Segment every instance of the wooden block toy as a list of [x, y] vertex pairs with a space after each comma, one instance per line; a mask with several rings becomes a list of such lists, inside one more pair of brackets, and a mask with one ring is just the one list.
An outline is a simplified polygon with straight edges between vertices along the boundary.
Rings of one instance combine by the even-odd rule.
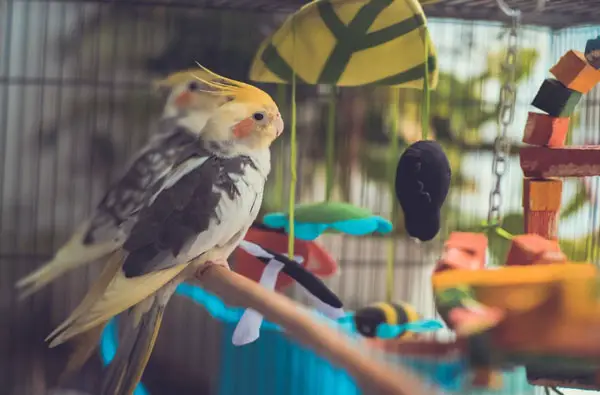
[[523, 142], [528, 144], [542, 146], [557, 147], [564, 146], [569, 124], [569, 118], [567, 117], [560, 118], [541, 113], [529, 112], [527, 121], [525, 127]]
[[585, 58], [589, 64], [597, 69], [600, 69], [600, 36], [596, 37], [598, 38], [588, 40], [586, 44], [585, 51]]
[[518, 266], [556, 263], [563, 262], [567, 262], [567, 257], [563, 254], [557, 241], [555, 240], [549, 240], [537, 234], [526, 234], [515, 236], [512, 241], [511, 246], [506, 261], [506, 266]]
[[560, 179], [540, 179], [524, 178], [523, 187], [524, 228], [526, 233], [533, 234], [537, 234], [547, 239], [556, 239], [558, 232], [558, 216], [561, 204], [562, 182]]
[[544, 178], [553, 177], [577, 177], [600, 176], [600, 146], [571, 146], [551, 148], [549, 147], [525, 146], [520, 149], [520, 164], [523, 172], [526, 177], [540, 177]]
[[524, 216], [524, 228], [525, 232], [539, 235], [547, 239], [551, 239], [556, 240], [558, 237], [558, 233], [559, 211], [525, 211]]
[[581, 93], [586, 94], [600, 82], [600, 71], [588, 63], [584, 54], [578, 51], [570, 50], [563, 56], [559, 60], [549, 71], [555, 76], [558, 81], [568, 88]]
[[452, 232], [444, 244], [444, 250], [441, 257], [438, 261], [434, 270], [436, 272], [452, 269], [463, 269], [474, 270], [483, 269], [485, 265], [485, 253], [487, 248], [488, 242], [487, 236], [482, 233], [460, 232]]
[[554, 178], [543, 179], [535, 178], [524, 178], [523, 183], [523, 207], [533, 211], [556, 211], [560, 210], [562, 189], [563, 183], [560, 179]]
[[554, 117], [570, 117], [573, 113], [583, 94], [568, 88], [558, 81], [559, 80], [549, 78], [544, 81], [541, 86], [532, 103], [533, 106]]

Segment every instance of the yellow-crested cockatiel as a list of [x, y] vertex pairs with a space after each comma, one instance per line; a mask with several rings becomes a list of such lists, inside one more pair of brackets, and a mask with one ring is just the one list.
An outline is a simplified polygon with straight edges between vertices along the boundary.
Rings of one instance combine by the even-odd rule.
[[112, 184], [98, 205], [90, 220], [81, 225], [67, 243], [58, 250], [53, 259], [22, 279], [17, 283], [22, 299], [37, 291], [67, 272], [80, 266], [92, 262], [117, 250], [122, 245], [123, 237], [120, 226], [124, 219], [134, 215], [148, 194], [147, 186], [152, 184], [173, 166], [177, 154], [201, 133], [211, 113], [228, 99], [210, 93], [211, 87], [198, 80], [213, 81], [216, 77], [201, 69], [177, 72], [156, 83], [157, 87], [170, 88], [170, 93], [167, 99], [157, 132], [138, 153], [118, 180]]
[[[95, 339], [110, 318], [127, 310], [129, 321], [116, 356], [109, 367], [102, 391], [103, 395], [131, 394], [140, 378], [151, 352], [165, 306], [178, 284], [196, 273], [197, 267], [208, 262], [227, 265], [226, 260], [242, 239], [259, 212], [266, 178], [270, 170], [270, 143], [283, 132], [283, 122], [277, 106], [269, 95], [256, 87], [222, 77], [204, 69], [213, 76], [212, 80], [199, 78], [199, 83], [209, 88], [198, 91], [210, 94], [218, 104], [210, 114], [201, 130], [174, 135], [186, 141], [158, 156], [159, 169], [132, 186], [125, 177], [116, 185], [99, 206], [100, 220], [92, 220], [79, 233], [78, 247], [72, 248], [80, 255], [71, 259], [65, 246], [56, 256], [65, 262], [91, 261], [109, 253], [103, 271], [78, 307], [49, 337], [52, 347], [90, 332]], [[193, 111], [177, 122], [178, 128], [185, 130], [194, 116]], [[166, 166], [159, 163], [166, 153], [172, 155]], [[93, 250], [92, 258], [86, 258], [85, 249]], [[173, 143], [166, 139], [162, 144]]]

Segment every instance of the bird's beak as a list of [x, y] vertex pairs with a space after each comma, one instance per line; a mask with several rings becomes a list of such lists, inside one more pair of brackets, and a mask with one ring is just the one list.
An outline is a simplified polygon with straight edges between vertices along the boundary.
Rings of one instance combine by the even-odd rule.
[[280, 114], [278, 113], [275, 118], [274, 123], [276, 131], [276, 137], [278, 137], [283, 133], [284, 127], [284, 123], [282, 118]]

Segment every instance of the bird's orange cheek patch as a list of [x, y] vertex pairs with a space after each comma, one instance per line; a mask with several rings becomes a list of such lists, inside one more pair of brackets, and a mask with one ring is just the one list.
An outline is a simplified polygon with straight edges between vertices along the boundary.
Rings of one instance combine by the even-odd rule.
[[190, 104], [192, 97], [191, 93], [186, 91], [186, 92], [181, 93], [175, 100], [175, 105], [179, 107], [184, 107]]
[[233, 129], [233, 133], [236, 138], [243, 138], [248, 136], [251, 132], [254, 126], [254, 122], [252, 119], [248, 118], [239, 122]]

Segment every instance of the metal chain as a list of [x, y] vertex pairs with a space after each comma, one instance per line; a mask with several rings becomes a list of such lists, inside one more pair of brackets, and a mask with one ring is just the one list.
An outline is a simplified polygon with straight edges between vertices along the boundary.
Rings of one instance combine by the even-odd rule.
[[518, 47], [518, 33], [520, 26], [520, 12], [511, 10], [509, 14], [512, 19], [511, 25], [508, 37], [508, 46], [506, 55], [502, 67], [502, 71], [507, 77], [503, 83], [500, 91], [498, 121], [498, 135], [494, 142], [494, 154], [492, 166], [492, 170], [495, 177], [495, 182], [489, 197], [488, 224], [501, 225], [502, 218], [500, 209], [502, 205], [501, 182], [507, 167], [507, 161], [510, 151], [510, 143], [507, 137], [507, 132], [514, 119], [515, 106], [516, 102], [516, 66]]

